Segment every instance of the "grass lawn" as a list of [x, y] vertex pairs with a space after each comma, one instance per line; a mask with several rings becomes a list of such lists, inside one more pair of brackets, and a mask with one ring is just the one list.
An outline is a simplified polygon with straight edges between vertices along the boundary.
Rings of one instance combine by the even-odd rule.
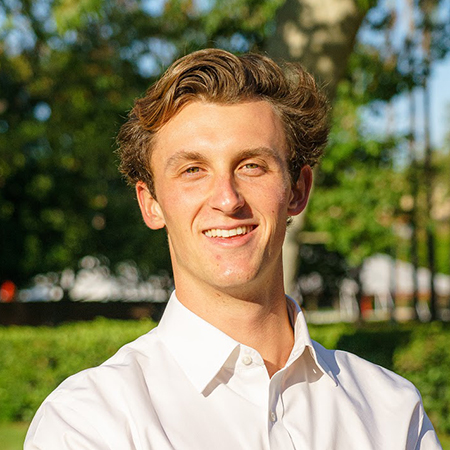
[[23, 448], [23, 444], [28, 427], [29, 423], [0, 423], [0, 441], [2, 450], [20, 450]]
[[[0, 434], [1, 450], [23, 450], [23, 444], [26, 433], [28, 427], [28, 423], [0, 423]], [[450, 436], [440, 436], [441, 443], [444, 450], [450, 450]]]

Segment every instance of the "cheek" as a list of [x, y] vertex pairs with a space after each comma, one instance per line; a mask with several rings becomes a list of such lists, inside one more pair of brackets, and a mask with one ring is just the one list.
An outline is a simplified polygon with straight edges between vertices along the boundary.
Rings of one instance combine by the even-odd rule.
[[173, 189], [169, 193], [164, 196], [160, 203], [162, 206], [169, 233], [171, 231], [189, 228], [189, 225], [197, 214], [199, 209], [198, 202], [194, 195], [187, 194], [178, 192]]
[[288, 207], [290, 199], [290, 189], [283, 186], [278, 186], [273, 189], [271, 196], [266, 198], [271, 198], [272, 206], [272, 213], [280, 215], [280, 216], [286, 214]]

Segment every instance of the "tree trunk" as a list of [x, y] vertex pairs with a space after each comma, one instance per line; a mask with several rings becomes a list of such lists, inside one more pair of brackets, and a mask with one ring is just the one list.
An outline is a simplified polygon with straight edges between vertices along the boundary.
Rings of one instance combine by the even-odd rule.
[[409, 141], [410, 165], [410, 177], [411, 195], [413, 200], [412, 204], [412, 208], [410, 212], [411, 240], [411, 255], [413, 286], [413, 299], [414, 319], [418, 319], [419, 301], [418, 268], [419, 268], [418, 245], [418, 209], [419, 187], [419, 173], [417, 165], [415, 131], [415, 126], [416, 108], [414, 94], [411, 88], [409, 95], [409, 100], [410, 108], [409, 112], [410, 116], [410, 132]]
[[437, 299], [434, 282], [436, 273], [435, 262], [435, 244], [434, 227], [432, 215], [432, 202], [433, 180], [432, 157], [432, 149], [430, 141], [430, 90], [428, 84], [428, 75], [426, 75], [424, 81], [423, 90], [424, 88], [424, 123], [425, 127], [424, 131], [425, 139], [424, 179], [425, 184], [426, 198], [427, 221], [426, 230], [427, 242], [428, 266], [430, 273], [430, 283], [429, 287], [430, 293], [430, 316], [431, 320], [437, 320]]
[[424, 143], [425, 147], [424, 168], [424, 180], [426, 196], [426, 206], [427, 218], [426, 231], [427, 241], [428, 263], [430, 274], [430, 316], [431, 320], [437, 320], [437, 299], [434, 282], [436, 273], [435, 260], [435, 241], [434, 226], [432, 214], [432, 199], [434, 175], [432, 167], [432, 150], [430, 134], [431, 112], [431, 105], [429, 81], [431, 70], [431, 46], [432, 42], [431, 23], [431, 16], [434, 6], [431, 1], [427, 1], [422, 4], [424, 19], [423, 41], [424, 61], [423, 95], [424, 107]]
[[334, 100], [337, 84], [344, 74], [346, 69], [348, 59], [353, 49], [356, 35], [368, 9], [359, 6], [362, 2], [355, 0], [287, 0], [277, 13], [276, 22], [276, 32], [269, 40], [267, 48], [269, 55], [278, 60], [299, 62], [318, 79], [320, 83], [324, 84], [330, 100]]
[[[364, 8], [359, 5], [363, 2], [357, 0], [287, 0], [278, 11], [276, 19], [276, 33], [269, 39], [267, 50], [270, 56], [277, 60], [298, 62], [315, 76], [319, 83], [323, 84], [331, 102], [334, 99], [338, 82], [344, 75], [349, 57], [353, 49], [357, 32], [369, 7], [374, 1], [365, 2], [371, 4]], [[299, 241], [298, 237], [304, 225], [304, 214], [294, 218], [287, 233], [283, 250], [283, 259], [285, 274], [285, 289], [287, 293], [293, 293], [298, 271]]]
[[[410, 174], [410, 184], [412, 200], [412, 207], [410, 213], [411, 239], [411, 257], [412, 271], [413, 293], [412, 299], [413, 303], [413, 317], [415, 320], [419, 319], [419, 296], [418, 273], [419, 264], [418, 247], [418, 212], [419, 190], [419, 174], [416, 151], [416, 102], [414, 94], [414, 88], [411, 82], [408, 92], [409, 110], [409, 134], [408, 138], [410, 162], [409, 172]], [[414, 51], [415, 49], [414, 42], [416, 31], [414, 12], [415, 7], [414, 0], [407, 0], [408, 16], [408, 31], [406, 43], [406, 48], [408, 55], [409, 75], [413, 78], [416, 73], [416, 67]]]

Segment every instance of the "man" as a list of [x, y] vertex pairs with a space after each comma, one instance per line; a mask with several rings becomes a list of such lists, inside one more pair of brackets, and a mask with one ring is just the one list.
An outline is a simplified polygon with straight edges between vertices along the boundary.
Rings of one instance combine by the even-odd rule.
[[310, 339], [300, 308], [285, 295], [283, 284], [282, 245], [288, 220], [305, 209], [312, 181], [311, 167], [319, 157], [327, 139], [327, 104], [311, 77], [300, 68], [291, 65], [285, 73], [268, 58], [254, 54], [237, 57], [223, 51], [210, 49], [191, 54], [176, 62], [134, 107], [119, 135], [121, 169], [135, 186], [145, 225], [152, 229], [166, 228], [176, 288], [158, 327], [122, 349], [102, 366], [81, 372], [65, 381], [41, 406], [29, 430], [25, 450], [104, 449], [225, 449], [306, 449], [310, 450], [413, 449], [431, 450], [440, 448], [435, 432], [423, 409], [419, 393], [407, 380], [348, 353], [328, 351]]

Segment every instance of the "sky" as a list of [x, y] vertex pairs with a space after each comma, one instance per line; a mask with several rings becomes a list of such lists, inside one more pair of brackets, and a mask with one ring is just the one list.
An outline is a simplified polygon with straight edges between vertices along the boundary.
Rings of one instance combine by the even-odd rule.
[[[450, 56], [444, 60], [436, 63], [432, 69], [429, 82], [430, 94], [430, 136], [432, 147], [437, 150], [444, 149], [449, 150], [445, 144], [446, 136], [448, 143], [450, 138]], [[365, 127], [369, 132], [372, 131], [377, 135], [385, 133], [387, 129], [404, 136], [408, 134], [410, 125], [409, 110], [409, 101], [406, 95], [400, 95], [392, 101], [393, 113], [389, 113], [386, 106], [382, 111], [384, 112], [376, 116], [367, 110], [364, 115]], [[416, 117], [416, 138], [419, 143], [419, 152], [423, 137], [423, 97], [421, 88], [415, 89], [415, 96], [417, 112]]]
[[438, 148], [442, 147], [446, 135], [450, 137], [450, 55], [444, 61], [436, 63], [434, 68], [432, 71], [432, 76], [430, 81], [431, 99], [431, 139], [434, 147]]
[[[450, 52], [446, 58], [440, 61], [433, 61], [431, 69], [431, 75], [429, 79], [430, 105], [430, 137], [433, 148], [439, 149], [443, 147], [446, 137], [450, 135]], [[368, 27], [362, 27], [359, 34], [359, 40], [386, 50], [389, 48], [400, 51], [403, 45], [411, 23], [411, 17], [407, 8], [408, 2], [404, 0], [379, 0], [376, 7], [368, 13], [374, 18], [382, 18], [386, 10], [393, 10], [396, 14], [395, 24], [390, 36], [386, 40], [386, 34], [380, 31], [374, 32]], [[385, 133], [389, 129], [401, 135], [409, 133], [409, 101], [406, 95], [400, 95], [392, 101], [390, 106], [394, 112], [388, 112], [388, 107], [384, 107], [384, 112], [376, 116], [369, 111], [365, 111], [363, 116], [367, 130], [373, 130], [375, 134]], [[416, 88], [415, 95], [417, 112], [416, 116], [417, 138], [419, 142], [423, 139], [423, 122], [424, 114], [422, 89]], [[442, 0], [440, 11], [436, 9], [436, 18], [444, 21], [450, 21], [450, 0]]]

